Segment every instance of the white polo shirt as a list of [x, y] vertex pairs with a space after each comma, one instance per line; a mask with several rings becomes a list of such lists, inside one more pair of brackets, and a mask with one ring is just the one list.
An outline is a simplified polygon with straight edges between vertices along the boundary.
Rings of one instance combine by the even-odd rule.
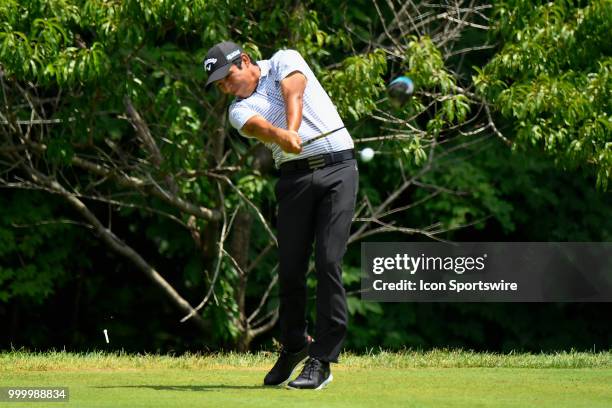
[[[241, 135], [249, 137], [240, 130], [253, 115], [260, 115], [277, 127], [287, 129], [285, 105], [280, 85], [280, 81], [293, 72], [298, 71], [305, 75], [307, 82], [303, 97], [303, 105], [302, 120], [298, 133], [304, 142], [316, 136], [343, 126], [343, 122], [331, 100], [301, 55], [296, 50], [282, 50], [275, 53], [270, 60], [256, 61], [261, 70], [258, 86], [254, 93], [246, 98], [236, 98], [229, 107], [229, 120], [232, 126], [238, 130]], [[276, 143], [264, 143], [271, 150], [277, 167], [285, 161], [300, 159], [318, 154], [349, 149], [355, 147], [349, 132], [345, 129], [341, 129], [304, 147], [299, 156], [287, 157]]]

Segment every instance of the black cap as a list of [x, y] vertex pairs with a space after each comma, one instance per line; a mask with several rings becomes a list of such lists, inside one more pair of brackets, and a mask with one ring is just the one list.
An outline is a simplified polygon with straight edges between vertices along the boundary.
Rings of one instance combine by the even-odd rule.
[[237, 60], [243, 52], [243, 49], [235, 43], [230, 41], [224, 41], [210, 48], [203, 62], [204, 67], [208, 74], [207, 86], [215, 81], [226, 77], [231, 66], [232, 61]]

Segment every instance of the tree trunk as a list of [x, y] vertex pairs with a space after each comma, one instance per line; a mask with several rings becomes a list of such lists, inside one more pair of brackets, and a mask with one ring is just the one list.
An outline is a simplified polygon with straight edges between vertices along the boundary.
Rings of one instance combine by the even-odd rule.
[[238, 273], [238, 281], [235, 290], [235, 299], [239, 312], [237, 325], [239, 329], [239, 335], [236, 340], [235, 347], [238, 351], [243, 352], [248, 351], [252, 338], [247, 320], [248, 315], [245, 306], [245, 298], [248, 279], [248, 275], [246, 271], [248, 263], [251, 232], [253, 220], [253, 216], [247, 207], [242, 207], [238, 212], [236, 216], [229, 248], [229, 252], [241, 269]]
[[[239, 312], [237, 326], [239, 330], [239, 335], [235, 343], [235, 349], [241, 352], [245, 352], [249, 350], [250, 344], [256, 335], [264, 332], [262, 331], [255, 333], [247, 320], [248, 318], [245, 301], [248, 278], [247, 267], [249, 263], [249, 253], [251, 232], [254, 219], [254, 215], [247, 207], [243, 207], [239, 211], [234, 222], [234, 228], [230, 245], [230, 253], [237, 263], [243, 272], [239, 274], [235, 297]], [[266, 174], [272, 169], [273, 163], [271, 152], [262, 144], [258, 144], [253, 150], [253, 160], [252, 167], [254, 171], [258, 171], [262, 174]]]

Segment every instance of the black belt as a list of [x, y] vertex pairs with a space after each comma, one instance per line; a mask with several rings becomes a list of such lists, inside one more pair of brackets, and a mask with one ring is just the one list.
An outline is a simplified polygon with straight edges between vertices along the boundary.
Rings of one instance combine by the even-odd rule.
[[281, 164], [280, 167], [281, 174], [291, 172], [317, 169], [336, 163], [355, 158], [354, 148], [345, 150], [310, 156], [303, 159], [287, 161]]

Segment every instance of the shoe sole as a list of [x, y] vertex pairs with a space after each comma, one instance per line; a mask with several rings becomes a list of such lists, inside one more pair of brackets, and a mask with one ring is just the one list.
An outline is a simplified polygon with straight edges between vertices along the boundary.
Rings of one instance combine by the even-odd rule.
[[320, 390], [326, 387], [329, 383], [333, 381], [333, 375], [330, 373], [329, 377], [318, 387], [314, 390]]
[[[333, 375], [330, 373], [329, 377], [321, 383], [318, 387], [313, 389], [314, 390], [321, 390], [326, 387], [329, 383], [333, 381]], [[289, 385], [287, 385], [286, 388], [293, 390], [301, 390], [302, 388], [293, 387]], [[305, 389], [307, 389], [307, 388], [303, 388]]]
[[297, 368], [308, 359], [308, 356], [306, 356], [296, 364], [296, 365], [289, 375], [284, 381], [280, 383], [275, 385], [271, 384], [270, 385], [264, 384], [264, 386], [271, 387], [283, 387], [287, 385], [290, 381], [290, 380], [293, 376]]

